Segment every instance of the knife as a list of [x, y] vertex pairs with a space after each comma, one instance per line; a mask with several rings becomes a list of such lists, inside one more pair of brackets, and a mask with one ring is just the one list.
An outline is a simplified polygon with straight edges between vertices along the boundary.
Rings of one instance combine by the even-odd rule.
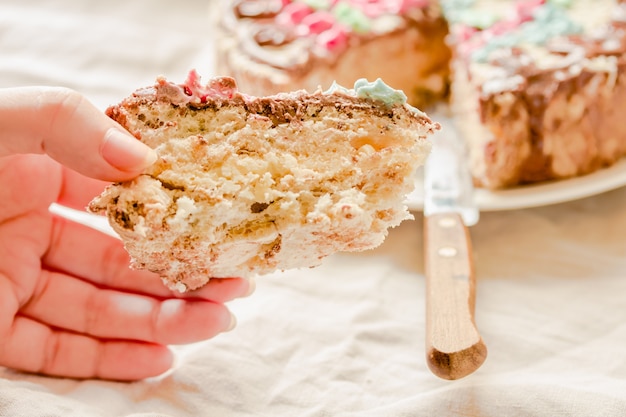
[[475, 302], [475, 276], [469, 227], [478, 222], [479, 212], [473, 198], [473, 185], [467, 162], [465, 145], [454, 129], [452, 122], [439, 121], [445, 128], [432, 135], [433, 148], [424, 166], [424, 233], [426, 292], [426, 349], [427, 363], [431, 371], [439, 377], [451, 380], [462, 378], [472, 373], [482, 365], [487, 355], [487, 349], [477, 329], [474, 318]]

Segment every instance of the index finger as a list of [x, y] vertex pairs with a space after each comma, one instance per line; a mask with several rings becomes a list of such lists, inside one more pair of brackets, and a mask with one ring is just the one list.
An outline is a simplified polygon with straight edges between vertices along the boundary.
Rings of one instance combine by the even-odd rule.
[[70, 89], [53, 87], [0, 88], [0, 157], [20, 153], [46, 153], [59, 162], [87, 176], [108, 181], [120, 181], [132, 179], [157, 159], [154, 151], [132, 136], [98, 109], [80, 94]]

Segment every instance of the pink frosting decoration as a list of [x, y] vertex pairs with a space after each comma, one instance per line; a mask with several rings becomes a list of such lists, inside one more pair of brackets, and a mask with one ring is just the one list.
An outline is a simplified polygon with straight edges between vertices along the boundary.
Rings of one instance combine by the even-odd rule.
[[316, 44], [328, 50], [335, 50], [346, 46], [348, 41], [348, 34], [346, 30], [340, 24], [335, 24], [332, 28], [321, 33], [317, 36], [316, 40]]
[[541, 5], [545, 4], [546, 0], [524, 0], [526, 1], [521, 1], [516, 4], [516, 13], [521, 23], [532, 20], [534, 10]]
[[459, 24], [452, 27], [454, 37], [457, 42], [465, 42], [471, 38], [471, 37], [479, 30], [475, 28], [467, 25]]
[[304, 18], [315, 11], [310, 7], [304, 3], [298, 2], [294, 2], [286, 5], [283, 9], [276, 17], [276, 23], [286, 26], [292, 26], [300, 24]]
[[309, 34], [319, 34], [330, 29], [334, 26], [335, 22], [334, 16], [330, 13], [325, 11], [318, 11], [309, 15], [308, 15], [303, 18], [301, 24], [306, 27]]
[[375, 18], [385, 14], [402, 14], [413, 8], [421, 8], [425, 7], [429, 4], [429, 0], [343, 0], [348, 4], [363, 11], [369, 18]]
[[533, 20], [533, 14], [535, 10], [546, 3], [546, 0], [525, 0], [517, 2], [514, 16], [497, 22], [488, 28], [481, 31], [475, 28], [468, 26], [460, 26], [456, 28], [454, 34], [461, 43], [458, 47], [458, 52], [463, 56], [469, 56], [475, 51], [482, 47], [492, 38], [514, 30], [523, 23]]
[[207, 85], [201, 84], [201, 79], [196, 70], [191, 70], [183, 86], [185, 94], [199, 100], [201, 103], [205, 103], [208, 97], [220, 97], [229, 99], [233, 97], [238, 91], [234, 80], [223, 77], [219, 78], [211, 79]]
[[359, 11], [370, 19], [374, 19], [387, 14], [403, 14], [414, 8], [423, 8], [429, 5], [431, 0], [328, 0], [327, 6], [316, 10], [302, 0], [276, 0], [282, 2], [283, 8], [274, 18], [276, 24], [285, 28], [291, 28], [297, 37], [312, 37], [317, 46], [331, 51], [347, 47], [350, 34], [353, 30], [338, 21], [333, 11], [339, 3]]

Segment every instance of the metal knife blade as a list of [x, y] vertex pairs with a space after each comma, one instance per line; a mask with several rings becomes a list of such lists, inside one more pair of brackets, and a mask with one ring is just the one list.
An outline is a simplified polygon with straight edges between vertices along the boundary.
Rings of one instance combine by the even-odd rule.
[[470, 374], [481, 366], [487, 356], [487, 349], [477, 329], [474, 318], [475, 302], [475, 279], [472, 250], [468, 226], [476, 224], [479, 218], [479, 211], [473, 200], [473, 186], [465, 155], [465, 146], [454, 130], [451, 123], [441, 123], [445, 128], [432, 137], [433, 149], [425, 164], [424, 171], [424, 237], [426, 288], [426, 346], [427, 364], [434, 374], [445, 379], [458, 379]]
[[435, 213], [448, 213], [455, 212], [461, 215], [466, 226], [473, 226], [479, 221], [479, 211], [474, 201], [472, 178], [470, 174], [466, 154], [466, 146], [454, 129], [451, 121], [447, 122], [441, 122], [445, 130], [436, 132], [432, 137], [433, 149], [426, 161], [424, 168], [424, 215], [428, 216]]

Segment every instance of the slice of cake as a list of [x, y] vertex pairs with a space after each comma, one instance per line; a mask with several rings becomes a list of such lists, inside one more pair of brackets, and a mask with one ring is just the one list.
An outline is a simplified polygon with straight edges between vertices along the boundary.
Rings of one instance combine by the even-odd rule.
[[242, 90], [254, 95], [264, 95], [300, 89], [313, 91], [321, 85], [326, 86], [335, 81], [342, 85], [352, 85], [359, 78], [375, 79], [382, 78], [389, 85], [406, 93], [410, 104], [422, 106], [447, 94], [450, 52], [444, 42], [447, 26], [437, 1], [427, 0], [389, 0], [381, 1], [357, 0], [218, 0], [213, 12], [218, 34], [215, 45], [217, 50], [217, 74], [233, 76]]
[[626, 8], [622, 2], [607, 0], [579, 0], [473, 1], [443, 0], [444, 9], [451, 26], [450, 42], [454, 50], [452, 98], [458, 129], [468, 142], [474, 179], [481, 186], [494, 189], [584, 175], [614, 163], [626, 154], [626, 125], [623, 114], [626, 104]]
[[121, 237], [135, 267], [151, 270], [161, 275], [168, 286], [181, 291], [201, 287], [212, 277], [246, 276], [291, 268], [316, 266], [327, 256], [338, 251], [360, 251], [376, 247], [383, 242], [388, 229], [411, 217], [404, 203], [405, 197], [414, 188], [413, 173], [423, 162], [430, 148], [427, 135], [440, 127], [420, 111], [407, 104], [404, 93], [387, 87], [381, 80], [372, 83], [360, 79], [350, 91], [335, 84], [327, 91], [284, 93], [266, 97], [249, 96], [239, 92], [232, 77], [214, 78], [203, 86], [193, 71], [185, 84], [179, 86], [159, 77], [155, 86], [138, 90], [120, 104], [107, 109], [107, 114], [159, 153], [159, 160], [142, 175], [130, 182], [111, 185], [89, 205], [89, 211], [106, 214], [112, 227]]

